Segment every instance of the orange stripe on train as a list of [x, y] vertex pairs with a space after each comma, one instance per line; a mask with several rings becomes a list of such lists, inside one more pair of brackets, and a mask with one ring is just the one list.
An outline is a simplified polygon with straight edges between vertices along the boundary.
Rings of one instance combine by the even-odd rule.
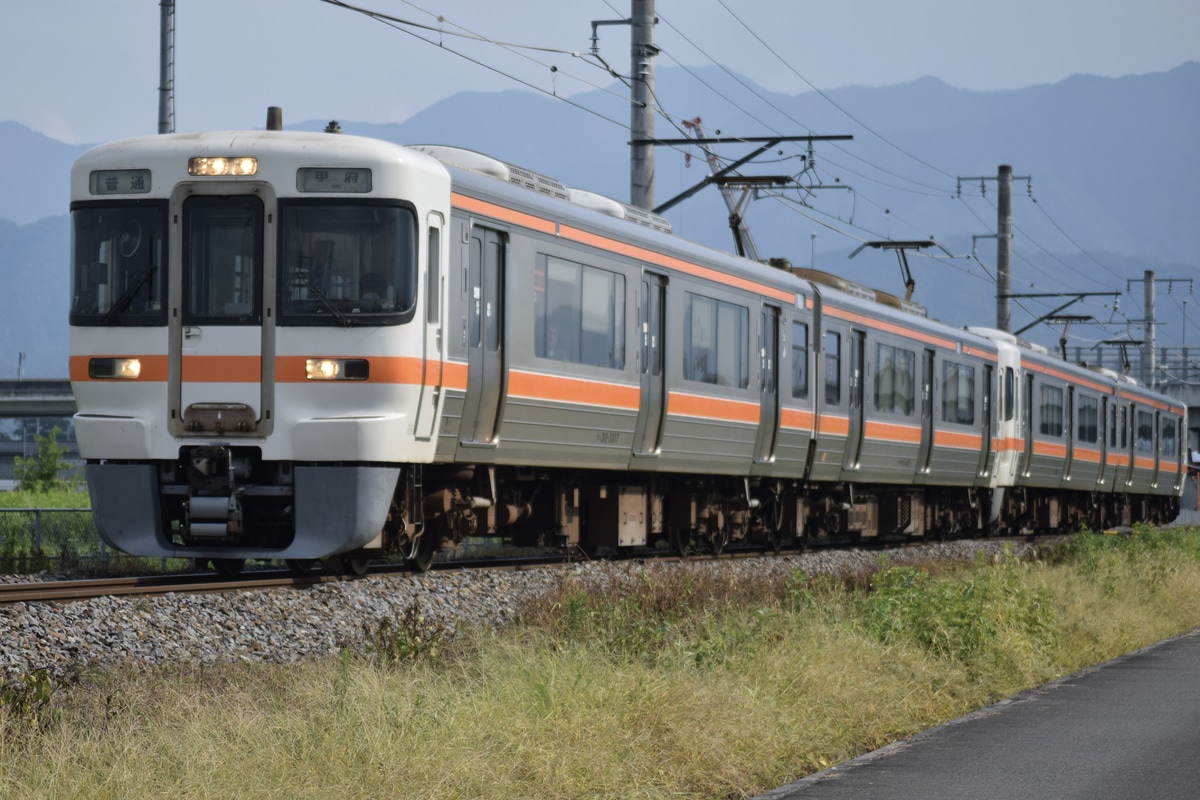
[[559, 402], [578, 403], [630, 410], [637, 410], [640, 404], [640, 387], [562, 376], [512, 370], [509, 375], [508, 394], [512, 396]]

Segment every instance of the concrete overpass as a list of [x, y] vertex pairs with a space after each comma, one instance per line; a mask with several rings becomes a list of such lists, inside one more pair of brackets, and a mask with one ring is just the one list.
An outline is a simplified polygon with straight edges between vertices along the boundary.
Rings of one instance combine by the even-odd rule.
[[15, 417], [70, 417], [76, 413], [76, 406], [68, 379], [26, 379], [18, 381], [8, 380], [0, 381], [0, 418]]

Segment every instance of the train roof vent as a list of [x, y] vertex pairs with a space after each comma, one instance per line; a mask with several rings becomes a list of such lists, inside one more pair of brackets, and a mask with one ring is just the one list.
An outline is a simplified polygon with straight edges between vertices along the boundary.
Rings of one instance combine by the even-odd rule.
[[967, 331], [991, 340], [1013, 344], [1020, 344], [1023, 343], [1012, 334], [995, 328], [984, 326], [965, 326]]
[[668, 220], [649, 211], [624, 203], [620, 203], [624, 210], [626, 219], [656, 231], [667, 233], [672, 233], [672, 227]]
[[1081, 366], [1085, 366], [1092, 371], [1101, 374], [1114, 380], [1114, 381], [1118, 379], [1118, 373], [1115, 371], [1097, 364], [1091, 364], [1087, 362], [1081, 362]]
[[596, 193], [571, 187], [568, 191], [570, 202], [613, 217], [627, 220], [664, 233], [672, 233], [672, 227], [668, 220], [660, 216]]
[[509, 172], [509, 182], [554, 198], [562, 200], [569, 200], [568, 190], [561, 182], [549, 177], [515, 165], [507, 164]]
[[871, 301], [876, 301], [876, 292], [872, 289], [829, 273], [808, 268], [798, 267], [791, 267], [791, 271], [797, 276], [815, 283], [832, 287], [844, 293], [863, 299]]
[[919, 304], [879, 290], [874, 290], [876, 301], [894, 308], [922, 317], [927, 317], [927, 310]]
[[483, 175], [505, 181], [509, 181], [509, 170], [507, 165], [498, 160], [477, 152], [455, 147], [439, 145], [413, 145], [411, 149], [423, 152], [446, 164], [469, 170]]

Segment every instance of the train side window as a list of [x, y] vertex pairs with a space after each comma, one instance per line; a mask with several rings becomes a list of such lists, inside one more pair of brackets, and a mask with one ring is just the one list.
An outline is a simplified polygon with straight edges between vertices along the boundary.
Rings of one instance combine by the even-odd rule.
[[792, 326], [792, 398], [806, 399], [808, 395], [808, 327], [806, 323], [793, 321]]
[[915, 366], [915, 353], [886, 344], [877, 344], [877, 364], [875, 378], [875, 407], [877, 411], [908, 416], [912, 415], [914, 406]]
[[1115, 402], [1110, 406], [1109, 421], [1109, 447], [1116, 448], [1118, 440], [1118, 409]]
[[1013, 368], [1007, 366], [1004, 370], [1003, 403], [1003, 421], [1010, 421], [1014, 419], [1015, 413], [1015, 403], [1016, 397], [1015, 376]]
[[1096, 398], [1081, 396], [1078, 398], [1077, 421], [1077, 441], [1085, 443], [1096, 443], [1100, 441], [1099, 428], [1099, 402]]
[[439, 318], [440, 288], [440, 228], [430, 226], [428, 234], [427, 270], [427, 323], [436, 324]]
[[1176, 423], [1174, 419], [1168, 418], [1164, 418], [1162, 422], [1160, 442], [1160, 454], [1167, 456], [1173, 460], [1176, 456]]
[[749, 308], [688, 292], [684, 339], [684, 379], [737, 388], [746, 388], [749, 384]]
[[942, 399], [943, 412], [942, 417], [943, 421], [960, 424], [975, 424], [975, 367], [946, 361], [943, 364]]
[[1058, 387], [1043, 385], [1040, 388], [1040, 421], [1039, 432], [1046, 436], [1063, 437], [1063, 389]]
[[1154, 419], [1152, 413], [1145, 411], [1138, 410], [1136, 413], [1136, 438], [1135, 442], [1136, 450], [1140, 452], [1152, 453], [1154, 450]]
[[620, 274], [546, 255], [543, 270], [535, 279], [535, 355], [542, 358], [623, 370], [625, 362], [625, 277]]
[[824, 377], [825, 389], [825, 401], [826, 405], [836, 406], [840, 404], [841, 375], [840, 370], [841, 361], [840, 334], [828, 330], [825, 337], [825, 373]]

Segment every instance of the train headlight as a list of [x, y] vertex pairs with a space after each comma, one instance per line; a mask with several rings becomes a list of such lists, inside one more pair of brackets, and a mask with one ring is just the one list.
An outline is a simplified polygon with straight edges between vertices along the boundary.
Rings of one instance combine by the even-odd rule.
[[367, 359], [311, 358], [306, 360], [306, 379], [311, 380], [329, 381], [334, 380], [366, 380], [369, 376], [369, 368]]
[[188, 174], [194, 176], [244, 176], [255, 175], [257, 171], [257, 159], [253, 157], [194, 157], [189, 159], [188, 166]]
[[132, 358], [93, 358], [89, 360], [88, 370], [89, 378], [96, 379], [122, 379], [135, 380], [139, 378], [141, 367], [140, 359]]

